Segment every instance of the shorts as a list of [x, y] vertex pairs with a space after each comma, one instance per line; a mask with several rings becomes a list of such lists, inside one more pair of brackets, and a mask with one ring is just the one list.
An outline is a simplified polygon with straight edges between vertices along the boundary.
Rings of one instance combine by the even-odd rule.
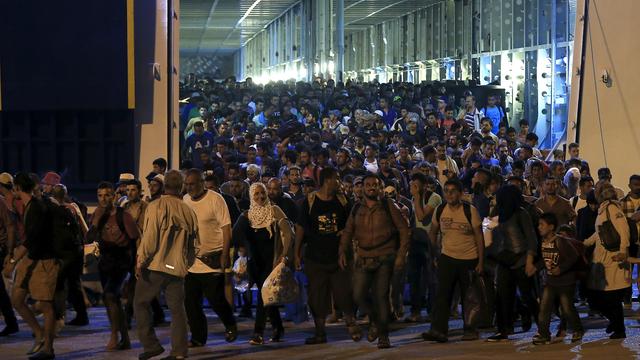
[[56, 259], [34, 260], [24, 256], [16, 266], [16, 273], [15, 282], [16, 286], [22, 289], [27, 290], [33, 300], [40, 301], [52, 301], [54, 297], [58, 275], [60, 268], [60, 262]]

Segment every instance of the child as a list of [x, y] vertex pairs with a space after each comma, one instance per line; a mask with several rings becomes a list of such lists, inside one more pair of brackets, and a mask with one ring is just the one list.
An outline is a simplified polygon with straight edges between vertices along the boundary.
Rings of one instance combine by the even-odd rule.
[[550, 213], [540, 215], [538, 229], [542, 239], [542, 256], [544, 260], [546, 269], [546, 280], [540, 306], [538, 326], [539, 332], [533, 339], [533, 344], [538, 345], [551, 343], [549, 329], [551, 313], [556, 307], [557, 300], [562, 310], [563, 317], [569, 321], [573, 329], [573, 334], [571, 342], [576, 342], [581, 340], [584, 334], [583, 328], [578, 314], [573, 303], [574, 299], [576, 282], [576, 274], [574, 266], [581, 260], [581, 254], [563, 237], [556, 235], [558, 221], [555, 215]]

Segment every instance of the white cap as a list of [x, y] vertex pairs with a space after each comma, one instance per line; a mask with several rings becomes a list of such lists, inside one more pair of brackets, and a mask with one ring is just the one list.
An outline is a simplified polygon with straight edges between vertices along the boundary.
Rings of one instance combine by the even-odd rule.
[[380, 115], [378, 116], [382, 117], [384, 116], [384, 113], [380, 110], [376, 110], [375, 109], [374, 114]]

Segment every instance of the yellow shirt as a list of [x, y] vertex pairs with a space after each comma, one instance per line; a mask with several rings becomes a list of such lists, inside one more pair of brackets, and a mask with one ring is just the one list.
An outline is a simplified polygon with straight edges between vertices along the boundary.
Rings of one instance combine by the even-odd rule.
[[440, 223], [437, 219], [437, 211], [433, 213], [432, 224], [438, 224], [442, 235], [442, 254], [446, 255], [455, 259], [466, 260], [478, 259], [478, 255], [477, 246], [473, 229], [482, 226], [477, 209], [471, 205], [471, 225], [465, 215], [463, 205], [459, 205], [455, 210], [450, 205], [446, 205], [440, 217]]

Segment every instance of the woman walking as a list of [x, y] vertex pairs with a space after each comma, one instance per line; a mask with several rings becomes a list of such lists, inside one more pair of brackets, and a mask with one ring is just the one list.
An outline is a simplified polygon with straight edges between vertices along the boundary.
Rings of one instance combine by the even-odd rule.
[[242, 214], [236, 223], [233, 230], [233, 238], [238, 240], [238, 244], [244, 244], [249, 251], [248, 267], [251, 278], [255, 280], [258, 290], [258, 301], [254, 329], [254, 334], [250, 341], [251, 345], [260, 345], [264, 343], [263, 337], [267, 314], [271, 322], [273, 330], [270, 342], [279, 342], [283, 340], [284, 330], [279, 311], [277, 306], [269, 306], [265, 307], [261, 295], [262, 285], [273, 269], [278, 263], [287, 261], [292, 250], [292, 228], [284, 212], [277, 206], [270, 203], [265, 185], [261, 183], [253, 183], [250, 188], [250, 208]]
[[[623, 309], [623, 297], [625, 293], [631, 286], [631, 273], [628, 263], [619, 263], [618, 259], [626, 258], [628, 249], [630, 236], [629, 227], [625, 216], [617, 199], [616, 189], [609, 183], [599, 182], [596, 186], [595, 194], [599, 205], [595, 226], [596, 232], [583, 242], [586, 247], [595, 246], [590, 274], [587, 280], [587, 286], [590, 291], [590, 305], [610, 321], [606, 333], [612, 333], [609, 339], [617, 339], [626, 338]], [[610, 241], [616, 237], [615, 232], [620, 241]]]

